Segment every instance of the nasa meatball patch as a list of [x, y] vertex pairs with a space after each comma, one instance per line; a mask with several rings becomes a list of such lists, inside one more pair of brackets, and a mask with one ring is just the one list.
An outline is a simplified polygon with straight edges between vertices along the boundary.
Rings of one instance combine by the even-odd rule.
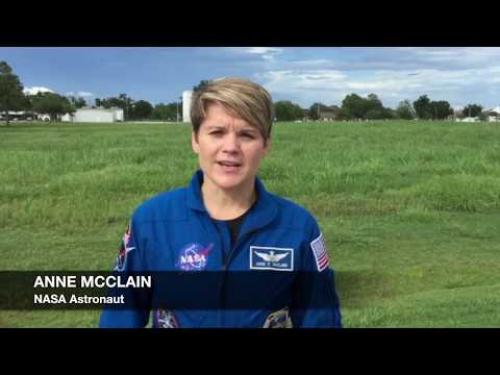
[[185, 271], [201, 271], [205, 270], [208, 262], [208, 258], [210, 253], [214, 246], [212, 243], [207, 246], [197, 243], [190, 243], [182, 248], [178, 256], [178, 259], [176, 265], [178, 269]]

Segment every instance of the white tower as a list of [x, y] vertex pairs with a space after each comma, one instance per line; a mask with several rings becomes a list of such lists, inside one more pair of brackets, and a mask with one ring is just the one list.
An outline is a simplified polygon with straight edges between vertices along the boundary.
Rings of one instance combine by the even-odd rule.
[[183, 91], [182, 98], [182, 121], [190, 123], [191, 122], [190, 115], [191, 104], [192, 94], [193, 92], [190, 90], [185, 90], [187, 91]]

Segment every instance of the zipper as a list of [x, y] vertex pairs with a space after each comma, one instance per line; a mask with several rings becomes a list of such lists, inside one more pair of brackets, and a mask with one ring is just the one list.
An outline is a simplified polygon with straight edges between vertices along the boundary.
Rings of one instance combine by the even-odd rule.
[[230, 261], [231, 261], [238, 244], [242, 241], [240, 240], [246, 236], [247, 236], [256, 231], [255, 228], [254, 230], [248, 231], [241, 235], [237, 234], [239, 235], [236, 238], [235, 242], [231, 248], [225, 260], [225, 262], [223, 262], [223, 270], [225, 271], [229, 265]]
[[[223, 322], [224, 318], [224, 313], [227, 306], [227, 298], [226, 281], [228, 273], [228, 268], [236, 249], [243, 238], [254, 232], [256, 230], [251, 230], [253, 231], [248, 231], [242, 235], [238, 234], [236, 238], [235, 242], [230, 248], [230, 250], [226, 257], [225, 253], [223, 248], [222, 251], [223, 255], [221, 282], [219, 288], [220, 293], [221, 309], [222, 314], [220, 316], [220, 320], [221, 326], [224, 326]], [[222, 244], [224, 244], [224, 240], [223, 235], [217, 224], [218, 223], [214, 223], [217, 229]]]
[[[256, 229], [251, 229], [253, 230], [248, 231], [243, 234], [238, 234], [234, 243], [230, 248], [228, 253], [226, 254], [223, 247], [221, 257], [222, 255], [222, 267], [221, 271], [227, 271], [227, 269], [231, 261], [235, 251], [241, 241], [241, 239], [247, 236], [256, 231]], [[218, 233], [221, 244], [224, 245], [224, 235], [222, 234], [220, 229], [217, 223], [213, 223], [215, 226]]]

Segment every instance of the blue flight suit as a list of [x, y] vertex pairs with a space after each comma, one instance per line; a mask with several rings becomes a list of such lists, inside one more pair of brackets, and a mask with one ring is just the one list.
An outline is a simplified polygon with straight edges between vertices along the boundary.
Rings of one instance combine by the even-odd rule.
[[[188, 187], [159, 194], [140, 205], [133, 214], [115, 268], [116, 273], [139, 272], [165, 272], [180, 278], [180, 282], [164, 283], [138, 298], [145, 298], [151, 301], [163, 300], [161, 304], [151, 305], [153, 327], [243, 327], [247, 328], [268, 327], [341, 327], [340, 305], [334, 282], [334, 272], [329, 265], [329, 259], [323, 236], [315, 219], [308, 211], [294, 203], [266, 191], [261, 181], [257, 177], [255, 184], [257, 199], [242, 223], [235, 243], [231, 244], [230, 230], [227, 222], [211, 219], [204, 205], [201, 192], [203, 173], [197, 170]], [[146, 309], [115, 309], [106, 307], [101, 314], [100, 327], [146, 327], [151, 312]], [[191, 275], [199, 277], [198, 284], [183, 287], [182, 278]], [[185, 301], [194, 301], [196, 306], [191, 306]], [[126, 297], [134, 298], [133, 292]]]

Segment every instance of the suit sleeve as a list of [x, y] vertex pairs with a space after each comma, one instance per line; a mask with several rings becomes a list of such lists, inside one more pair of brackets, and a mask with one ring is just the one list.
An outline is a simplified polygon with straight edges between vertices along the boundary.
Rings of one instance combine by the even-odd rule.
[[[149, 291], [140, 290], [131, 288], [121, 289], [108, 289], [108, 295], [118, 295], [123, 294], [125, 298], [125, 306], [113, 307], [115, 306], [105, 306], [101, 314], [99, 325], [100, 328], [141, 328], [146, 326], [148, 322], [149, 312], [147, 307], [149, 304]], [[143, 249], [141, 248], [140, 233], [136, 221], [133, 216], [123, 236], [112, 274], [125, 276], [138, 273], [146, 270], [143, 258]]]
[[335, 274], [330, 262], [329, 254], [326, 246], [324, 237], [315, 219], [313, 219], [312, 227], [307, 235], [302, 253], [301, 268], [295, 287], [294, 294], [294, 302], [291, 309], [291, 316], [294, 327], [303, 328], [342, 328], [341, 317], [340, 304], [335, 285]]

